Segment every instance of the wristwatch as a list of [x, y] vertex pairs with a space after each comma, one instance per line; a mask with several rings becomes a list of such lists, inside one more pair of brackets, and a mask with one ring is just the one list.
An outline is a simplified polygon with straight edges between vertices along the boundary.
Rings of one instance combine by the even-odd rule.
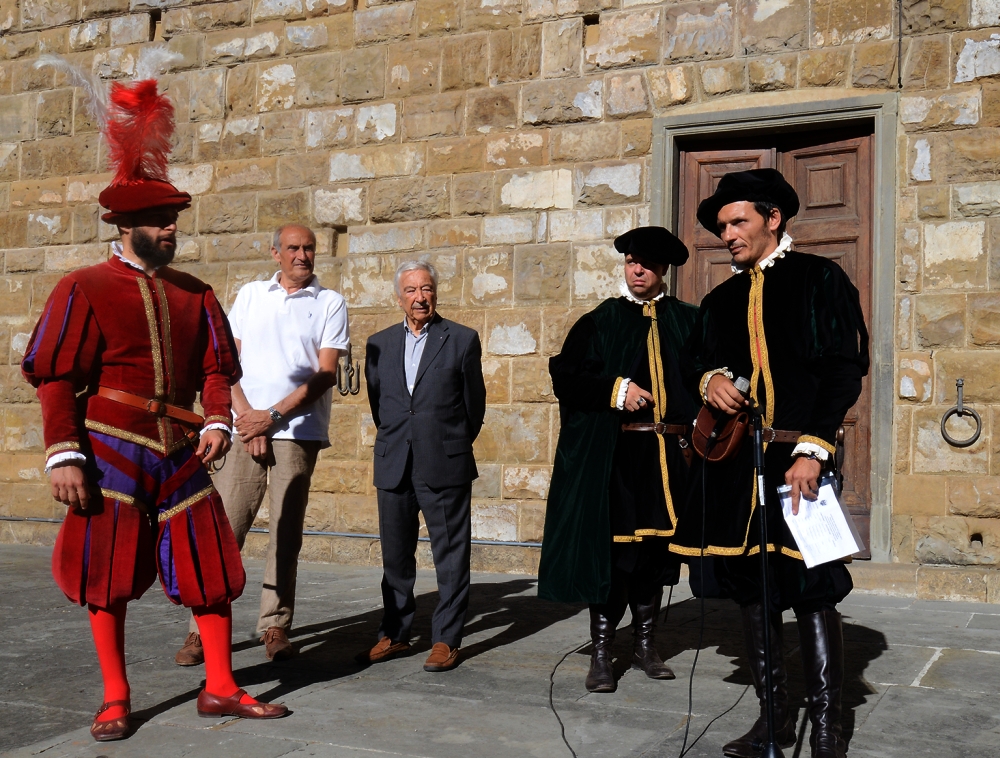
[[282, 414], [273, 407], [267, 409], [273, 423], [277, 423], [281, 421], [283, 417]]

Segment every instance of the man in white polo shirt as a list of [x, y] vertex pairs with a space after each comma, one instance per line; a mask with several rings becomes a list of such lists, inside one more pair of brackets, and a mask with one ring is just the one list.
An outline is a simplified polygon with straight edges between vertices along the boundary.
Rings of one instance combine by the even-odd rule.
[[[311, 478], [319, 449], [330, 446], [328, 431], [338, 358], [349, 346], [348, 312], [343, 296], [321, 286], [314, 272], [316, 237], [308, 227], [287, 224], [276, 231], [271, 252], [280, 269], [269, 281], [248, 283], [240, 290], [229, 316], [243, 371], [243, 379], [232, 388], [235, 435], [231, 452], [214, 479], [240, 548], [269, 490], [269, 540], [257, 630], [269, 660], [282, 660], [295, 654], [287, 636], [292, 624], [297, 567]], [[203, 661], [201, 642], [193, 619], [188, 636], [174, 660], [180, 665], [195, 665]]]

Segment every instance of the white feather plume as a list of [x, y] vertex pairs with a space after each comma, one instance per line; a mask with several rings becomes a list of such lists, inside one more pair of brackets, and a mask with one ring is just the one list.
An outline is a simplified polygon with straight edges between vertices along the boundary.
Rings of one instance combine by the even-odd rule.
[[42, 54], [34, 64], [34, 68], [49, 66], [66, 74], [71, 84], [82, 89], [84, 93], [84, 105], [90, 115], [103, 130], [107, 120], [108, 98], [107, 88], [104, 83], [94, 74], [74, 65], [61, 56], [50, 54]]
[[146, 47], [141, 50], [138, 62], [135, 69], [134, 80], [139, 81], [157, 78], [164, 73], [174, 64], [183, 60], [183, 55], [169, 50], [165, 46], [161, 47]]

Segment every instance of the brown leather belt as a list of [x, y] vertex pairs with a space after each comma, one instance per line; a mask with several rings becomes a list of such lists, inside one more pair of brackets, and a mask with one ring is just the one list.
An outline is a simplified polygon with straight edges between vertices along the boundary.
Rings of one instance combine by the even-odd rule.
[[203, 417], [189, 410], [179, 406], [169, 404], [153, 399], [148, 399], [126, 392], [101, 386], [98, 391], [98, 395], [104, 398], [146, 411], [157, 417], [167, 417], [186, 424], [201, 427], [204, 423]]
[[621, 427], [622, 431], [653, 432], [657, 434], [668, 434], [685, 436], [690, 433], [692, 427], [685, 425], [667, 424], [659, 422], [657, 423], [639, 423], [623, 424]]
[[[768, 443], [772, 442], [785, 443], [796, 443], [802, 434], [801, 432], [797, 431], [778, 430], [766, 427], [762, 430], [763, 441]], [[754, 436], [754, 427], [751, 425], [747, 425], [747, 434], [750, 438]]]

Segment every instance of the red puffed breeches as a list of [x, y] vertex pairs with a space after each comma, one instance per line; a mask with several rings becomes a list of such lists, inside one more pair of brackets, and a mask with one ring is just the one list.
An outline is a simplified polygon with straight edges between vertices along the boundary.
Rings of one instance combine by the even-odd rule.
[[90, 431], [89, 438], [93, 456], [88, 456], [87, 479], [101, 488], [102, 496], [85, 512], [69, 509], [59, 533], [53, 553], [53, 575], [58, 585], [72, 602], [104, 609], [142, 596], [158, 575], [166, 596], [174, 603], [189, 607], [210, 606], [231, 602], [240, 596], [245, 586], [245, 574], [235, 538], [221, 501], [204, 467], [188, 445], [165, 457], [142, 445]]

